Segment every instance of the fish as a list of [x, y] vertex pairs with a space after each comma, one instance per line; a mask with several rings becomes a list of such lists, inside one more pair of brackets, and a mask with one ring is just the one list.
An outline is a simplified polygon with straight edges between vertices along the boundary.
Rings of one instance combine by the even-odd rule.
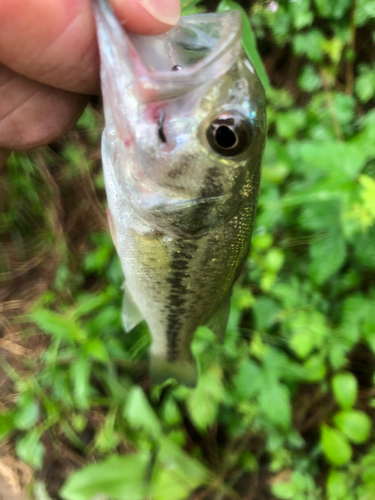
[[164, 34], [150, 37], [127, 32], [116, 18], [106, 0], [93, 0], [101, 62], [101, 79], [105, 124], [102, 139], [102, 160], [108, 205], [109, 224], [125, 277], [123, 316], [124, 330], [129, 331], [145, 319], [151, 334], [150, 371], [153, 382], [159, 384], [171, 378], [188, 387], [195, 387], [198, 379], [197, 363], [191, 352], [191, 343], [198, 328], [204, 324], [222, 339], [226, 329], [233, 286], [241, 273], [248, 255], [258, 198], [262, 163], [266, 134], [266, 107], [264, 90], [254, 68], [242, 47], [242, 21], [238, 12], [196, 14], [182, 17], [176, 26]]

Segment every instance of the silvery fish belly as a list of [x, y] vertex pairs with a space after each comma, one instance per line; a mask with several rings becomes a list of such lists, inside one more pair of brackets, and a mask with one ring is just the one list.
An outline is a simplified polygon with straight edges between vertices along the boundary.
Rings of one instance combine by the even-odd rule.
[[109, 209], [109, 220], [113, 237], [125, 274], [124, 325], [127, 331], [144, 319], [149, 326], [153, 339], [150, 353], [152, 378], [157, 384], [171, 377], [188, 386], [196, 385], [197, 371], [189, 346], [199, 325], [207, 325], [220, 336], [225, 332], [232, 288], [241, 271], [248, 254], [259, 189], [261, 164], [266, 132], [265, 97], [259, 79], [241, 47], [241, 18], [237, 11], [218, 14], [202, 14], [182, 17], [178, 25], [162, 36], [146, 37], [125, 33], [104, 0], [95, 0], [95, 11], [101, 58], [101, 75], [106, 127], [102, 139], [102, 155]]

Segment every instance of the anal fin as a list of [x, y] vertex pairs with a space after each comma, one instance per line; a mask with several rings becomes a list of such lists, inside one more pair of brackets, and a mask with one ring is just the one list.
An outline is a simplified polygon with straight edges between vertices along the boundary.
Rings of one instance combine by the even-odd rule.
[[122, 320], [124, 328], [127, 333], [129, 332], [139, 324], [144, 319], [141, 313], [132, 296], [130, 291], [125, 282], [123, 286], [124, 292], [122, 314]]

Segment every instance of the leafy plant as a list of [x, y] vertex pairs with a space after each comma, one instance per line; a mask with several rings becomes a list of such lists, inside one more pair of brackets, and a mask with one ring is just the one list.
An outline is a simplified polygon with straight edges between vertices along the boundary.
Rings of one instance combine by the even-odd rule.
[[[108, 231], [98, 223], [91, 226], [87, 213], [104, 214], [103, 179], [94, 149], [102, 122], [91, 106], [84, 112], [72, 136], [56, 148], [33, 155], [13, 154], [8, 164], [7, 190], [2, 189], [0, 231], [5, 241], [0, 244], [0, 277], [14, 294], [16, 276], [11, 265], [39, 256], [38, 262], [50, 262], [48, 287], [36, 287], [31, 315], [9, 316], [8, 324], [21, 324], [28, 339], [41, 332], [46, 341], [38, 359], [28, 358], [21, 376], [9, 360], [0, 360], [0, 367], [12, 383], [13, 397], [0, 401], [0, 440], [12, 443], [17, 456], [38, 471], [45, 469], [47, 460], [67, 448], [87, 466], [61, 467], [61, 497], [67, 500], [111, 499], [258, 498], [305, 500], [348, 500], [375, 498], [374, 396], [375, 322], [373, 318], [375, 254], [375, 143], [373, 22], [375, 10], [370, 0], [328, 2], [311, 0], [252, 3], [251, 9], [223, 0], [218, 7], [221, 12], [236, 7], [244, 19], [243, 44], [267, 91], [269, 127], [258, 210], [250, 254], [244, 272], [234, 290], [228, 327], [223, 343], [205, 326], [197, 331], [192, 348], [199, 365], [200, 379], [194, 391], [171, 383], [150, 388], [147, 354], [151, 338], [144, 324], [125, 336], [121, 321], [123, 274]], [[198, 0], [188, 0], [181, 5], [186, 14], [205, 10]], [[90, 188], [69, 199], [79, 178]], [[48, 498], [41, 481], [35, 481], [35, 498]], [[31, 273], [19, 288], [27, 288]], [[51, 175], [43, 166], [49, 163]]]

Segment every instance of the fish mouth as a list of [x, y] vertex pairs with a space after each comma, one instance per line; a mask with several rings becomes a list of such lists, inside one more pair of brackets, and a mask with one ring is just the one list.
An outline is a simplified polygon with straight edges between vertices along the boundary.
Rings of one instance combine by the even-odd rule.
[[98, 28], [98, 35], [102, 64], [102, 78], [111, 75], [113, 81], [119, 81], [118, 74], [126, 72], [128, 76], [127, 88], [132, 87], [136, 99], [143, 103], [177, 98], [196, 88], [222, 76], [232, 67], [241, 49], [242, 24], [240, 13], [235, 11], [202, 15], [198, 14], [182, 17], [177, 25], [165, 34], [150, 37], [125, 32], [116, 18], [106, 0], [94, 0], [95, 15]]

